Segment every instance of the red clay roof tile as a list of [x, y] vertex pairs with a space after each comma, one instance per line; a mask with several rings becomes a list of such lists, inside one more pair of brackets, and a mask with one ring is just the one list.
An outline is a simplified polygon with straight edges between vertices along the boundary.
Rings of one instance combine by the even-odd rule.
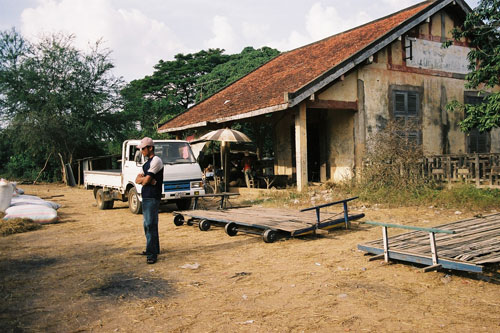
[[434, 1], [427, 1], [411, 7], [386, 17], [308, 45], [281, 54], [275, 58], [219, 92], [189, 109], [161, 126], [158, 131], [162, 131], [198, 123], [237, 115], [286, 103], [284, 99], [284, 92], [295, 92], [308, 83], [364, 48], [391, 30], [429, 6]]

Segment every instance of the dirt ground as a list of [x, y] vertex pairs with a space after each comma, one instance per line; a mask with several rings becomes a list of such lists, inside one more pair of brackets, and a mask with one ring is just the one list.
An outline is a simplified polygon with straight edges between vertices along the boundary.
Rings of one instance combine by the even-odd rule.
[[[381, 237], [380, 228], [354, 223], [352, 231], [338, 230], [323, 235], [265, 243], [258, 236], [240, 235], [228, 237], [220, 227], [202, 233], [196, 226], [175, 227], [172, 221], [173, 206], [166, 206], [160, 215], [160, 239], [162, 252], [156, 265], [147, 265], [144, 257], [139, 254], [145, 246], [141, 215], [131, 215], [125, 203], [116, 203], [114, 209], [101, 211], [96, 208], [91, 191], [57, 185], [21, 186], [27, 193], [45, 197], [63, 195], [52, 200], [64, 205], [59, 209], [60, 223], [47, 225], [39, 230], [0, 238], [0, 331], [5, 332], [235, 332], [366, 332], [395, 331], [500, 332], [500, 285], [486, 276], [448, 272], [422, 273], [419, 267], [399, 263], [386, 265], [381, 261], [372, 261], [356, 248], [357, 244]], [[452, 210], [429, 208], [387, 209], [372, 207], [364, 209], [366, 219], [428, 227], [490, 212], [468, 211], [458, 215]], [[180, 268], [185, 264], [200, 264], [198, 269]]]

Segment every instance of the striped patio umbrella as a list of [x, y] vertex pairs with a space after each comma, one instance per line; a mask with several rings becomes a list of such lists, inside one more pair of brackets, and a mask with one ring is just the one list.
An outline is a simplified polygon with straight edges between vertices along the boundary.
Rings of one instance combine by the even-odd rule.
[[195, 141], [215, 141], [236, 142], [251, 142], [251, 140], [248, 136], [241, 132], [236, 130], [226, 128], [212, 131], [204, 135]]

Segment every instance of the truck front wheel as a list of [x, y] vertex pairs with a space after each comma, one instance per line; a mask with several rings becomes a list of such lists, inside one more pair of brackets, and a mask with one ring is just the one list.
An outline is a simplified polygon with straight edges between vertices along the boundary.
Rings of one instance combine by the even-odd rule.
[[142, 212], [142, 205], [140, 199], [139, 201], [139, 196], [135, 187], [129, 190], [128, 197], [129, 208], [132, 213], [135, 214], [141, 214]]

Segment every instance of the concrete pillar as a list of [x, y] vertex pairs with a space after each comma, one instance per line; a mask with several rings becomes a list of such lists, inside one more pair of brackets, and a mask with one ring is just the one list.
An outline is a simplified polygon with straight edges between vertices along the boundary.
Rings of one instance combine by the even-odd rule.
[[365, 92], [364, 81], [358, 78], [357, 84], [358, 106], [358, 110], [354, 116], [354, 150], [355, 162], [354, 166], [357, 176], [359, 176], [363, 165], [363, 160], [365, 152], [366, 146], [366, 129], [365, 96]]
[[307, 187], [308, 183], [307, 156], [307, 127], [306, 106], [305, 101], [299, 105], [299, 109], [295, 116], [295, 138], [296, 156], [296, 160], [297, 190], [300, 191]]

